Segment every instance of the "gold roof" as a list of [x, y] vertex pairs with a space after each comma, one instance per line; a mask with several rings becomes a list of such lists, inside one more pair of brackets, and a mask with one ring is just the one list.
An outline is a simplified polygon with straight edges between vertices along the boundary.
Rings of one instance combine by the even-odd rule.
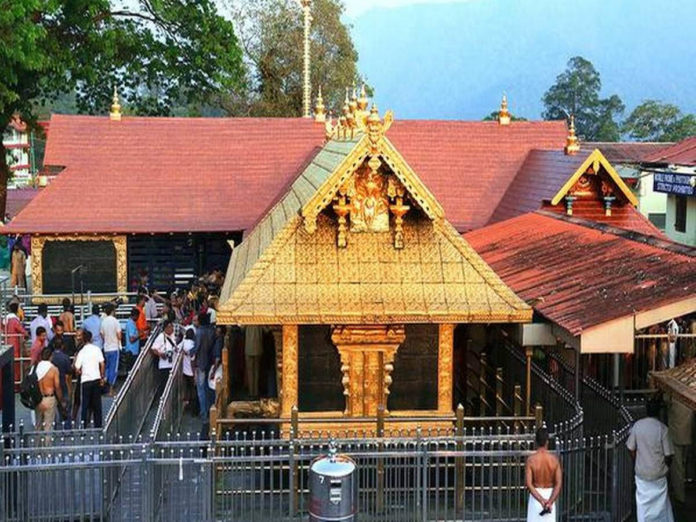
[[[344, 140], [334, 139], [328, 142], [282, 198], [233, 252], [221, 298], [218, 322], [228, 324], [354, 324], [484, 322], [528, 322], [533, 310], [514, 294], [445, 219], [441, 206], [388, 140], [373, 127], [372, 131]], [[365, 189], [380, 198], [373, 217], [371, 203]]]
[[673, 394], [676, 398], [691, 408], [696, 410], [696, 358], [692, 358], [678, 366], [670, 369], [657, 372], [651, 372], [651, 377], [653, 382], [657, 387], [665, 392]]

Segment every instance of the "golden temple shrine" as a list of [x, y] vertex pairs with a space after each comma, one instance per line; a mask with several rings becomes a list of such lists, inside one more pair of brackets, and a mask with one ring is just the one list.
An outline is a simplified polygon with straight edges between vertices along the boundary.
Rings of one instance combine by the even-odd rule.
[[[327, 142], [287, 191], [233, 251], [217, 317], [218, 323], [271, 327], [275, 337], [280, 421], [289, 422], [296, 406], [301, 424], [311, 421], [314, 428], [332, 431], [360, 426], [367, 418], [374, 418], [383, 407], [393, 426], [400, 416], [433, 416], [433, 422], [419, 422], [420, 427], [451, 426], [451, 422], [436, 419], [453, 416], [453, 350], [455, 329], [458, 325], [531, 322], [532, 309], [513, 293], [449, 223], [440, 204], [388, 138], [391, 113], [380, 119], [375, 106], [368, 114], [366, 100], [335, 126], [327, 123]], [[329, 419], [355, 419], [354, 423], [333, 424]]]

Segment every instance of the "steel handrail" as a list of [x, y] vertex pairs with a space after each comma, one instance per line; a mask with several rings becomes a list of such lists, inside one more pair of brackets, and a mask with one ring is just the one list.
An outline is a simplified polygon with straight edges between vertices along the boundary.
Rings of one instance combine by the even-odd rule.
[[124, 403], [125, 398], [131, 393], [132, 383], [144, 368], [150, 369], [152, 365], [148, 367], [148, 363], [152, 363], [153, 359], [150, 349], [154, 341], [162, 330], [161, 325], [157, 325], [139, 354], [133, 367], [129, 373], [124, 384], [118, 392], [108, 413], [104, 425], [104, 431], [105, 435], [111, 435], [112, 425], [116, 417], [118, 412]]

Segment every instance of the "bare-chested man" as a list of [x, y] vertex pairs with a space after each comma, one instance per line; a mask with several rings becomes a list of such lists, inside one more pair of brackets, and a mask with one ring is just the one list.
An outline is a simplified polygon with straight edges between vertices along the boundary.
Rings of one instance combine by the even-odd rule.
[[36, 408], [36, 430], [52, 431], [52, 430], [58, 404], [62, 404], [63, 400], [58, 368], [51, 363], [52, 350], [46, 346], [41, 353], [41, 360], [37, 365], [35, 370], [38, 381], [39, 388], [42, 394], [43, 398]]
[[562, 485], [562, 469], [558, 458], [548, 450], [548, 442], [549, 436], [546, 428], [539, 428], [536, 433], [536, 440], [537, 450], [527, 460], [525, 473], [526, 477], [526, 486], [530, 492], [530, 496], [528, 505], [527, 522], [534, 522], [539, 521], [546, 522], [556, 521], [556, 514], [555, 503], [560, 493]]

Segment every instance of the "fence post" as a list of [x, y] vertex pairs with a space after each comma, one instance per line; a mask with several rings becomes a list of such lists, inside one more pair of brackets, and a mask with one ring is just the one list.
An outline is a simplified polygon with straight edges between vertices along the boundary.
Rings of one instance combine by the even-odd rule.
[[[383, 511], [384, 503], [384, 459], [381, 457], [377, 457], [377, 493], [376, 503], [377, 513], [381, 513]], [[379, 453], [383, 452], [384, 446], [383, 440], [384, 434], [384, 423], [385, 409], [384, 405], [379, 405], [377, 411], [377, 430], [376, 434], [378, 438], [377, 448]]]
[[296, 452], [296, 440], [299, 435], [299, 418], [297, 405], [293, 405], [291, 411], [291, 420], [289, 454], [289, 467], [290, 471], [289, 484], [289, 510], [290, 508], [289, 517], [292, 520], [297, 512], [299, 496], [298, 493], [298, 465], [295, 458]]
[[500, 417], [503, 413], [503, 369], [499, 367], [496, 370], [496, 398], [495, 415]]
[[457, 457], [455, 459], [455, 473], [456, 495], [455, 499], [456, 505], [456, 512], [459, 512], [463, 510], [464, 502], [464, 459], [461, 454], [464, 448], [463, 444], [464, 430], [464, 408], [462, 404], [458, 404], [456, 411], [456, 425], [455, 429]]
[[611, 508], [610, 512], [612, 513], [614, 520], [621, 520], [618, 507], [619, 503], [619, 484], [618, 475], [619, 473], [617, 443], [617, 435], [615, 430], [612, 430], [612, 441], [611, 446], [604, 446], [610, 448], [612, 453], [611, 458], [612, 473], [611, 482]]
[[536, 404], [534, 414], [535, 412], [535, 425], [536, 429], [538, 429], [542, 427], [543, 423], [543, 408], [541, 404]]

